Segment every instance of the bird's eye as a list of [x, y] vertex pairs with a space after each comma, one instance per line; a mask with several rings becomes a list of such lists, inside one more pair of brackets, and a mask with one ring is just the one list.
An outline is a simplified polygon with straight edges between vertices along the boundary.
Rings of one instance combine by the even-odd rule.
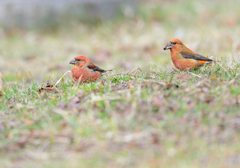
[[171, 43], [175, 45], [178, 43]]
[[77, 61], [82, 61], [79, 59], [74, 59]]

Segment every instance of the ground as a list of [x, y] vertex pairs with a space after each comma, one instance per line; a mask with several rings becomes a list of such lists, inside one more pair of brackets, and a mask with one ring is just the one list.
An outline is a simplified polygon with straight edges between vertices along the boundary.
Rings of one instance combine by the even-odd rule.
[[[240, 2], [232, 0], [228, 1], [185, 1], [151, 1], [147, 3], [141, 3], [136, 10], [136, 14], [124, 16], [108, 21], [102, 21], [95, 24], [83, 23], [73, 23], [49, 30], [1, 29], [0, 34], [0, 71], [2, 75], [2, 93], [0, 97], [0, 163], [1, 167], [104, 167], [141, 167], [194, 168], [207, 167], [211, 168], [240, 167], [240, 117], [239, 113], [240, 95], [239, 67], [240, 45], [240, 13], [239, 8]], [[163, 47], [173, 38], [180, 38], [187, 47], [200, 54], [219, 61], [215, 65], [206, 66], [194, 71], [187, 72], [176, 70], [171, 62], [170, 51], [164, 51]], [[77, 55], [84, 55], [101, 68], [106, 69], [115, 69], [101, 78], [98, 82], [80, 85], [72, 81], [69, 62]]]

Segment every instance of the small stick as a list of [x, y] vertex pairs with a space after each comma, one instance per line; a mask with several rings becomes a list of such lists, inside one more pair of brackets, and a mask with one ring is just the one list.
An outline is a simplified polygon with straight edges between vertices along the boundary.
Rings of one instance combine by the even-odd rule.
[[203, 78], [202, 77], [191, 72], [187, 72], [190, 74], [199, 78]]
[[55, 87], [59, 84], [61, 80], [66, 74], [70, 72], [71, 74], [71, 71], [66, 71], [68, 72], [65, 72], [63, 76], [59, 79], [53, 87]]

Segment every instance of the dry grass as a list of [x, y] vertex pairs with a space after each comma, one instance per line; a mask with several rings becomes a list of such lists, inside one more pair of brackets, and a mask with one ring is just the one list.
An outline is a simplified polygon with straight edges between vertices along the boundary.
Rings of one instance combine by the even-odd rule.
[[[212, 167], [239, 167], [240, 161], [239, 131], [240, 127], [239, 111], [240, 95], [239, 79], [240, 33], [239, 2], [232, 1], [207, 1], [195, 2], [189, 1], [153, 2], [140, 5], [137, 15], [117, 20], [104, 22], [94, 25], [81, 24], [75, 23], [58, 29], [51, 33], [44, 33], [32, 30], [16, 30], [8, 31], [2, 30], [0, 34], [0, 53], [1, 57], [0, 68], [3, 78], [3, 94], [0, 98], [0, 164], [4, 167], [138, 167]], [[181, 72], [173, 69], [169, 52], [162, 49], [168, 41], [174, 37], [179, 38], [191, 49], [201, 54], [222, 61], [214, 66], [204, 67], [196, 71], [188, 72]], [[67, 74], [54, 90], [51, 85], [56, 83], [64, 73], [72, 68], [68, 63], [74, 57], [81, 54], [88, 57], [95, 63], [105, 69], [117, 68], [109, 73], [98, 82], [89, 84], [77, 85], [71, 81], [71, 75]]]

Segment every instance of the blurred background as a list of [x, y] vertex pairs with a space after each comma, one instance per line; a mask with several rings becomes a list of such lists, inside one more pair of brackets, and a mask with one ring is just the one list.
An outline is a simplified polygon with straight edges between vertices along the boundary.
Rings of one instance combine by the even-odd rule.
[[[183, 168], [212, 167], [222, 168], [231, 167], [240, 167], [240, 152], [239, 141], [240, 119], [239, 115], [240, 93], [239, 69], [240, 45], [240, 0], [234, 0], [129, 0], [0, 0], [0, 72], [3, 76], [3, 81], [7, 84], [0, 96], [0, 167], [16, 168], [39, 167], [138, 167], [142, 168], [151, 167]], [[51, 84], [55, 83], [65, 72], [71, 70], [73, 66], [68, 63], [77, 55], [84, 55], [101, 68], [106, 69], [116, 69], [111, 73], [122, 73], [140, 67], [142, 71], [135, 71], [136, 77], [125, 75], [110, 79], [108, 84], [103, 86], [101, 82], [82, 85], [72, 85], [72, 81], [59, 83], [57, 90], [51, 90]], [[173, 38], [179, 38], [192, 50], [202, 55], [221, 61], [221, 67], [207, 68], [201, 72], [186, 73], [182, 72], [171, 73], [174, 67], [171, 60], [170, 51], [164, 51], [163, 47]], [[70, 72], [65, 79], [71, 79]], [[33, 79], [35, 83], [31, 84]]]
[[50, 1], [46, 0], [0, 0], [0, 71], [3, 75], [6, 81], [31, 81], [30, 71], [35, 80], [39, 82], [46, 80], [58, 79], [63, 73], [72, 68], [68, 61], [78, 55], [84, 55], [88, 57], [99, 66], [106, 69], [116, 68], [120, 71], [124, 71], [129, 69], [133, 66], [138, 66], [144, 69], [153, 69], [162, 70], [168, 68], [173, 68], [170, 58], [170, 52], [162, 50], [166, 43], [173, 38], [179, 38], [190, 48], [203, 55], [217, 59], [225, 59], [229, 61], [240, 56], [240, 31], [240, 11], [239, 9], [240, 1], [232, 0], [227, 1], [223, 0], [204, 1], [178, 0], [105, 0], [54, 0]]

